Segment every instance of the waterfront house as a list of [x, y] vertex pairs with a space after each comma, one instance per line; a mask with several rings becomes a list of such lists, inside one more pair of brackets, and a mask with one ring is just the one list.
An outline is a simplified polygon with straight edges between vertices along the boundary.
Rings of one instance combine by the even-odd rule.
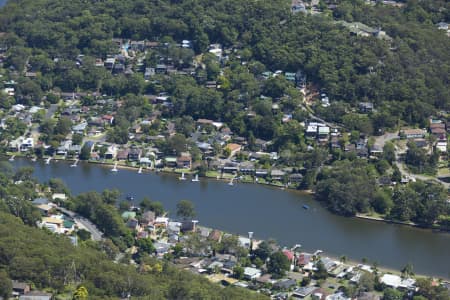
[[256, 177], [260, 177], [264, 178], [267, 177], [268, 174], [268, 170], [266, 169], [256, 169], [255, 171], [255, 175]]
[[281, 170], [273, 169], [270, 174], [271, 174], [272, 181], [273, 180], [282, 181], [286, 173], [285, 172]]
[[179, 157], [177, 157], [176, 162], [177, 167], [179, 168], [183, 168], [190, 169], [192, 165], [192, 158], [190, 153], [188, 152], [181, 152]]
[[134, 147], [133, 147], [129, 150], [127, 158], [130, 161], [139, 161], [141, 157], [142, 151], [141, 149]]
[[155, 229], [157, 227], [162, 227], [166, 228], [168, 225], [169, 219], [166, 217], [157, 217], [154, 222]]
[[152, 225], [154, 222], [156, 218], [156, 216], [154, 212], [152, 211], [146, 211], [142, 216], [141, 221], [144, 226]]
[[119, 161], [123, 160], [127, 160], [128, 158], [129, 151], [128, 149], [124, 149], [122, 150], [117, 152], [116, 159]]
[[171, 167], [173, 168], [177, 166], [177, 158], [175, 157], [165, 157], [164, 160], [164, 165], [167, 167]]
[[215, 242], [220, 242], [220, 241], [222, 237], [222, 233], [220, 231], [216, 230], [212, 230], [209, 235], [208, 238], [210, 240], [217, 241]]
[[415, 288], [415, 280], [411, 278], [408, 278], [404, 279], [397, 275], [389, 274], [385, 274], [380, 278], [380, 282], [391, 288], [407, 290], [414, 290]]

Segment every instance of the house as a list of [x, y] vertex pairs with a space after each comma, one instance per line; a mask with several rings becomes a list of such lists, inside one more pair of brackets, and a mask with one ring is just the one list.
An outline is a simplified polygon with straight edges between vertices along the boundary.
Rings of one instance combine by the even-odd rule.
[[282, 181], [286, 173], [285, 172], [281, 170], [280, 170], [275, 169], [271, 170], [271, 176], [272, 180]]
[[136, 212], [132, 211], [126, 211], [122, 213], [121, 216], [123, 220], [127, 220], [131, 219], [136, 218]]
[[181, 152], [179, 157], [177, 157], [176, 162], [177, 167], [179, 168], [183, 168], [190, 169], [192, 165], [192, 158], [190, 153], [188, 152]]
[[447, 153], [447, 141], [445, 140], [440, 140], [439, 142], [438, 140], [435, 146], [435, 148], [441, 152], [442, 153]]
[[66, 194], [62, 193], [55, 193], [52, 195], [52, 199], [55, 200], [60, 200], [65, 201], [67, 198]]
[[142, 216], [141, 221], [143, 225], [149, 225], [153, 224], [156, 218], [155, 212], [151, 211], [146, 211]]
[[146, 80], [150, 80], [152, 76], [153, 77], [156, 73], [155, 68], [147, 68], [145, 69], [144, 78]]
[[316, 288], [317, 287], [311, 286], [305, 286], [307, 287], [302, 287], [295, 289], [292, 295], [293, 298], [304, 298], [310, 295]]
[[293, 287], [297, 286], [297, 281], [294, 279], [284, 279], [280, 280], [273, 285], [274, 288], [278, 290], [287, 290]]
[[124, 149], [122, 150], [117, 152], [116, 158], [118, 161], [123, 160], [127, 160], [128, 158], [129, 151], [128, 149]]
[[300, 254], [297, 259], [297, 265], [301, 267], [302, 267], [308, 264], [313, 261], [313, 259], [314, 255], [309, 253], [300, 253]]
[[222, 233], [220, 231], [216, 230], [212, 230], [209, 235], [208, 238], [208, 239], [218, 242], [220, 242], [222, 235]]
[[287, 257], [290, 262], [292, 262], [294, 259], [294, 253], [291, 251], [286, 249], [281, 252]]
[[164, 165], [167, 167], [171, 167], [173, 168], [177, 166], [177, 158], [175, 157], [165, 157], [164, 160]]
[[110, 145], [107, 149], [107, 150], [104, 155], [105, 159], [115, 159], [117, 154], [117, 149], [115, 145]]
[[166, 217], [157, 217], [154, 222], [154, 226], [157, 227], [167, 227], [168, 225], [169, 219]]
[[83, 134], [86, 129], [87, 125], [88, 126], [87, 122], [84, 122], [73, 126], [72, 129], [72, 130], [74, 133]]
[[250, 280], [256, 279], [260, 277], [262, 275], [262, 271], [259, 269], [251, 267], [245, 267], [244, 269], [244, 273], [243, 275], [245, 279]]
[[242, 147], [241, 145], [233, 143], [231, 143], [226, 145], [225, 149], [228, 149], [230, 152], [230, 157], [234, 156], [239, 152], [241, 151]]
[[389, 274], [385, 274], [380, 278], [380, 282], [388, 286], [388, 287], [395, 288], [410, 290], [414, 290], [415, 288], [414, 283], [415, 285], [415, 279], [410, 278], [404, 279], [397, 275]]
[[326, 126], [319, 126], [318, 130], [317, 131], [317, 138], [321, 140], [328, 139], [328, 135], [330, 134], [330, 127]]
[[12, 296], [16, 297], [29, 293], [31, 288], [29, 284], [26, 283], [13, 280], [12, 281]]
[[35, 198], [32, 202], [33, 206], [34, 205], [49, 204], [50, 201], [46, 198], [41, 197], [39, 198]]
[[302, 182], [303, 178], [303, 175], [299, 173], [293, 173], [288, 176], [289, 180], [289, 182], [294, 183], [298, 183]]
[[134, 230], [138, 230], [139, 228], [139, 224], [138, 220], [134, 218], [130, 218], [126, 223], [126, 226], [131, 229]]
[[130, 161], [139, 161], [141, 157], [142, 151], [141, 149], [134, 147], [129, 150], [127, 158]]
[[407, 139], [422, 138], [425, 136], [425, 131], [421, 129], [404, 129], [406, 130], [402, 130], [400, 133], [404, 135]]
[[255, 176], [258, 177], [267, 177], [268, 173], [268, 170], [264, 169], [256, 169], [255, 172]]
[[373, 111], [374, 107], [373, 103], [369, 102], [360, 102], [359, 105], [359, 111], [362, 113], [371, 113]]
[[165, 74], [167, 71], [167, 66], [164, 64], [157, 64], [155, 69], [155, 73], [158, 74]]
[[324, 299], [328, 300], [351, 300], [351, 298], [344, 296], [346, 295], [342, 292], [340, 292], [333, 294], [329, 295]]
[[50, 293], [43, 292], [35, 290], [36, 291], [31, 291], [26, 294], [20, 296], [19, 299], [20, 300], [51, 300], [53, 297], [54, 296]]
[[103, 121], [108, 124], [112, 125], [114, 120], [114, 116], [110, 115], [103, 115], [102, 118]]

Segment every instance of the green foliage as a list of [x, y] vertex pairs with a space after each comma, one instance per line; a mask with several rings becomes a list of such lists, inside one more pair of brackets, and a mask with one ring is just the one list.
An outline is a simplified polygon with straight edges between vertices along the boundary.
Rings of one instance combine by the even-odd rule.
[[320, 259], [316, 264], [316, 271], [314, 271], [314, 275], [313, 273], [314, 278], [319, 280], [321, 279], [325, 279], [328, 277], [328, 273], [322, 261]]
[[12, 287], [12, 282], [8, 275], [4, 270], [0, 271], [0, 297], [2, 297], [5, 299], [9, 299], [10, 295], [11, 296], [13, 285]]
[[184, 219], [187, 219], [195, 217], [196, 213], [195, 212], [194, 206], [192, 202], [188, 200], [182, 200], [177, 203], [177, 208], [176, 215]]
[[376, 190], [376, 185], [373, 176], [369, 171], [367, 162], [359, 160], [353, 161], [341, 161], [334, 164], [332, 169], [324, 169], [320, 175], [320, 180], [316, 187], [316, 198], [321, 201], [332, 211], [339, 214], [350, 216], [354, 215], [359, 212], [367, 212], [370, 207], [370, 203]]
[[271, 254], [267, 263], [267, 270], [275, 277], [282, 277], [285, 273], [287, 271], [290, 269], [290, 263], [288, 259], [284, 253], [279, 251]]
[[384, 291], [383, 298], [381, 299], [386, 300], [402, 300], [404, 295], [404, 293], [403, 292], [396, 289], [390, 288], [386, 288]]
[[[38, 289], [52, 289], [57, 292], [64, 292], [66, 284], [78, 285], [82, 279], [82, 283], [79, 287], [83, 286], [89, 293], [87, 297], [115, 299], [131, 291], [134, 297], [158, 299], [265, 299], [263, 296], [241, 289], [231, 287], [222, 289], [217, 285], [211, 283], [206, 279], [188, 272], [178, 270], [169, 264], [165, 264], [160, 273], [138, 273], [135, 267], [112, 262], [105, 254], [91, 247], [74, 247], [66, 237], [49, 234], [45, 231], [27, 226], [11, 215], [0, 212], [0, 251], [2, 255], [0, 259], [0, 269], [5, 270], [7, 275], [0, 273], [0, 285], [6, 279], [10, 278], [31, 283]], [[8, 291], [8, 287], [1, 285], [0, 291]], [[83, 294], [80, 288], [78, 294]]]

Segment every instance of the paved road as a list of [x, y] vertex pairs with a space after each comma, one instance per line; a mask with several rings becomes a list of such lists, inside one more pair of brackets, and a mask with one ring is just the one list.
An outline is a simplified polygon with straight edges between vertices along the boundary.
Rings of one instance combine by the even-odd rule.
[[99, 231], [95, 225], [87, 219], [79, 216], [74, 218], [75, 221], [78, 222], [84, 226], [91, 234], [93, 240], [96, 241], [100, 241], [104, 238], [102, 238], [103, 234], [101, 231]]
[[51, 104], [47, 111], [46, 115], [46, 119], [48, 119], [52, 118], [54, 114], [57, 110], [58, 108], [58, 104]]
[[375, 137], [375, 141], [374, 145], [378, 146], [381, 148], [383, 148], [386, 142], [398, 139], [399, 137], [399, 132], [397, 131], [393, 133], [385, 133], [384, 135]]
[[83, 217], [79, 216], [74, 212], [61, 207], [56, 208], [63, 213], [73, 218], [75, 222], [80, 223], [85, 229], [91, 233], [91, 236], [94, 241], [101, 241], [103, 236], [103, 233], [99, 230], [97, 229], [96, 225], [87, 219]]

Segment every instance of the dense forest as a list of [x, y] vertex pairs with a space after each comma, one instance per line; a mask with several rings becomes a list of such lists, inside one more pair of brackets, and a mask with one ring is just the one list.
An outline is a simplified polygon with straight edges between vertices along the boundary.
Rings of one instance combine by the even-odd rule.
[[7, 273], [0, 272], [1, 282], [5, 282], [3, 277], [33, 283], [35, 287], [46, 289], [50, 288], [61, 293], [68, 292], [78, 285], [84, 286], [89, 292], [89, 299], [111, 299], [123, 297], [129, 294], [142, 299], [262, 299], [265, 297], [247, 291], [243, 289], [231, 288], [221, 288], [217, 285], [211, 284], [207, 279], [179, 270], [167, 263], [150, 259], [145, 264], [154, 267], [157, 263], [163, 268], [153, 268], [153, 271], [138, 272], [134, 266], [113, 263], [101, 250], [104, 245], [86, 244], [76, 247], [72, 245], [67, 237], [54, 235], [39, 229], [24, 225], [20, 219], [0, 211], [0, 268]]

